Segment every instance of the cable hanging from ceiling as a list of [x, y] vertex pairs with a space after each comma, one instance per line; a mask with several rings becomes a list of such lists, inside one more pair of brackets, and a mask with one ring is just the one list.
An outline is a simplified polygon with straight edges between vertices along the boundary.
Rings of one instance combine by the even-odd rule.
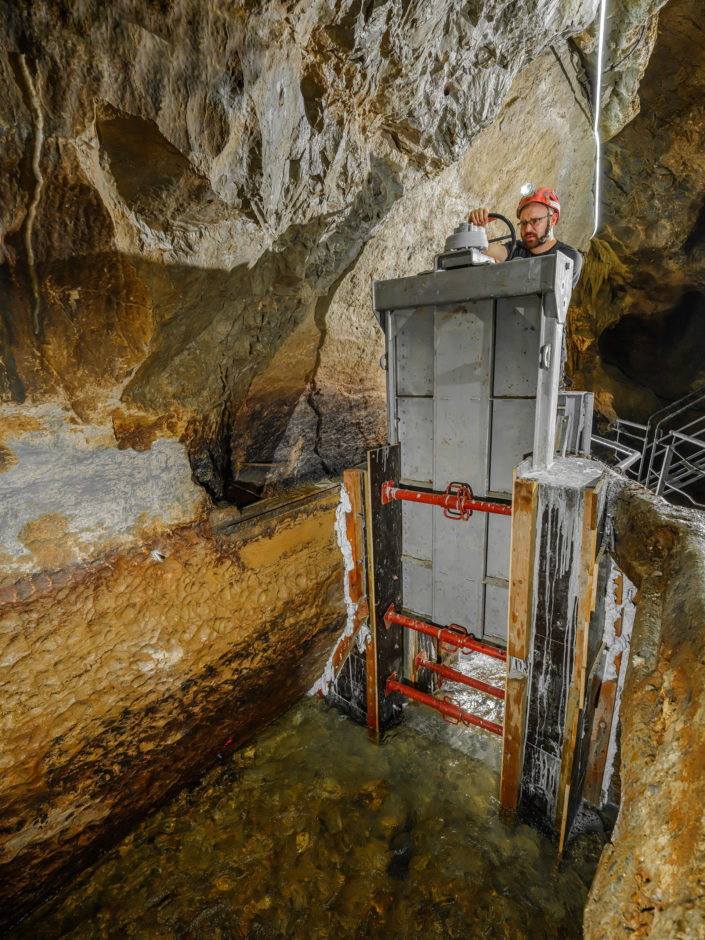
[[594, 228], [591, 238], [595, 236], [598, 228], [599, 220], [600, 174], [600, 139], [599, 130], [602, 75], [603, 67], [603, 51], [606, 5], [606, 0], [601, 0], [600, 7], [599, 35], [598, 44], [598, 56], [596, 73], [595, 94], [593, 111], [594, 115], [594, 132], [596, 149], [595, 170]]

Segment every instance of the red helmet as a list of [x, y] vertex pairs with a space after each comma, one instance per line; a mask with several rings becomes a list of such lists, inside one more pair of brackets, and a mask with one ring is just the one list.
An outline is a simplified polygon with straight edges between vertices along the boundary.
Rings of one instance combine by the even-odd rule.
[[[522, 210], [525, 206], [531, 203], [539, 203], [544, 205], [557, 215], [555, 221], [557, 224], [560, 214], [560, 203], [556, 194], [552, 188], [544, 187], [536, 189], [532, 186], [530, 192], [522, 196], [517, 208], [517, 218], [519, 218]], [[522, 193], [526, 192], [527, 187], [522, 187]]]

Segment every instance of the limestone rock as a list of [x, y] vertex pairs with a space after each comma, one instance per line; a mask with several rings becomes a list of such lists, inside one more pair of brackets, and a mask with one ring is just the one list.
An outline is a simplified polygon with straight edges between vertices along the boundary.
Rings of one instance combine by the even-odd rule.
[[705, 566], [705, 526], [700, 512], [671, 508], [661, 499], [636, 486], [621, 497], [616, 520], [617, 562], [639, 588], [630, 659], [621, 705], [621, 806], [610, 844], [605, 846], [586, 906], [584, 928], [587, 939], [626, 936], [687, 938], [701, 936], [705, 919], [701, 873], [705, 870], [705, 825], [700, 808], [704, 800], [705, 706], [702, 693], [705, 677], [703, 570]]
[[705, 198], [705, 71], [701, 53], [705, 39], [705, 7], [680, 0], [673, 0], [660, 12], [658, 37], [640, 89], [641, 111], [604, 149], [605, 172], [601, 230], [588, 255], [569, 321], [569, 367], [577, 386], [599, 391], [601, 411], [644, 422], [652, 412], [705, 383], [702, 351], [705, 340], [703, 205]]
[[0, 927], [59, 886], [134, 822], [212, 762], [223, 748], [234, 748], [291, 706], [315, 682], [345, 621], [342, 558], [336, 546], [333, 524], [340, 488], [333, 487], [288, 510], [262, 515], [220, 529], [213, 539], [203, 527], [183, 526], [137, 548], [120, 549], [94, 563], [59, 568], [22, 579], [0, 591], [0, 667], [3, 684], [0, 768], [0, 880], [4, 886]]
[[[324, 316], [339, 283], [405, 190], [458, 159], [481, 130], [494, 121], [517, 73], [533, 59], [591, 23], [597, 0], [513, 9], [498, 0], [458, 5], [447, 0], [407, 4], [353, 0], [229, 4], [180, 0], [161, 6], [123, 1], [108, 7], [90, 2], [68, 10], [53, 0], [27, 6], [4, 2], [0, 100], [7, 133], [0, 144], [0, 157], [7, 180], [0, 221], [4, 250], [0, 297], [5, 313], [1, 334], [0, 394], [5, 402], [40, 404], [52, 401], [86, 424], [112, 427], [118, 447], [144, 450], [158, 437], [177, 437], [187, 444], [194, 474], [216, 500], [223, 498], [229, 479], [246, 464], [271, 463], [282, 469], [273, 482], [284, 481], [296, 446], [304, 456], [296, 476], [314, 475], [352, 459], [380, 433], [378, 385], [342, 367], [340, 387], [326, 390], [332, 428], [323, 432], [322, 395], [314, 377], [327, 328]], [[333, 456], [331, 439], [360, 404], [359, 432]]]
[[[603, 52], [602, 91], [600, 105], [600, 135], [602, 140], [609, 140], [639, 113], [639, 87], [651, 55], [657, 32], [658, 13], [668, 0], [618, 0], [606, 6]], [[599, 16], [588, 29], [573, 39], [581, 54], [585, 69], [585, 80], [594, 91], [596, 84], [596, 74], [598, 62]]]

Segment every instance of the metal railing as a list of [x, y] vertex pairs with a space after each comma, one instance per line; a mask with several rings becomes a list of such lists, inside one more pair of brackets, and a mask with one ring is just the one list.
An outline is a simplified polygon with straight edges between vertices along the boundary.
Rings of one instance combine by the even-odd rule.
[[612, 447], [618, 455], [628, 451], [640, 459], [622, 458], [628, 461], [627, 466], [618, 465], [630, 476], [643, 484], [654, 492], [667, 498], [676, 494], [698, 508], [705, 508], [705, 445], [705, 385], [653, 414], [646, 425], [620, 420], [615, 427], [615, 436], [609, 440], [593, 437], [593, 441]]

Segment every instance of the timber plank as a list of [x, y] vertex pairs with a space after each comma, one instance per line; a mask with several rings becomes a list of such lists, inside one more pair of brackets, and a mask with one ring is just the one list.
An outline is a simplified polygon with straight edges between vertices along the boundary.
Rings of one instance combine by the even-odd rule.
[[565, 835], [570, 788], [570, 783], [573, 767], [575, 748], [582, 711], [578, 702], [578, 692], [574, 687], [569, 690], [566, 712], [565, 726], [557, 800], [557, 812], [555, 824], [555, 828], [559, 835], [559, 855], [562, 851], [563, 839]]
[[538, 497], [538, 487], [536, 481], [517, 478], [515, 469], [514, 475], [510, 545], [509, 600], [507, 642], [508, 655], [525, 660], [528, 654], [530, 637], [530, 623], [533, 594], [533, 583], [536, 536], [536, 521]]
[[368, 537], [368, 560], [370, 623], [375, 656], [376, 672], [373, 695], [376, 699], [376, 731], [383, 731], [399, 723], [402, 717], [401, 695], [384, 696], [386, 680], [393, 672], [402, 673], [402, 627], [393, 624], [388, 630], [384, 624], [384, 615], [390, 604], [394, 604], [397, 611], [402, 609], [402, 573], [401, 558], [402, 536], [402, 504], [395, 500], [385, 505], [381, 502], [382, 483], [389, 480], [399, 480], [401, 471], [400, 444], [383, 446], [368, 452], [368, 466], [365, 495], [367, 509], [366, 518]]
[[592, 734], [583, 797], [589, 802], [595, 805], [599, 805], [609, 742], [614, 715], [617, 690], [617, 681], [609, 680], [602, 683], [593, 722]]
[[371, 526], [368, 522], [371, 518], [371, 498], [369, 478], [369, 470], [363, 472], [363, 484], [365, 508], [366, 531], [367, 571], [367, 588], [370, 622], [371, 639], [366, 648], [367, 713], [367, 724], [369, 729], [375, 732], [379, 731], [377, 681], [377, 665], [376, 642], [377, 627], [375, 613], [375, 587], [372, 573], [373, 569], [372, 556], [373, 551]]
[[343, 472], [343, 483], [351, 503], [351, 511], [346, 514], [346, 528], [348, 540], [352, 551], [354, 567], [348, 574], [350, 596], [354, 603], [358, 603], [365, 593], [364, 572], [364, 541], [362, 475], [362, 471], [358, 469], [348, 469]]
[[358, 604], [355, 612], [353, 630], [349, 635], [341, 637], [335, 650], [334, 650], [332, 662], [335, 676], [337, 676], [342, 666], [350, 652], [357, 638], [361, 626], [369, 616], [369, 610], [367, 598], [363, 597]]
[[522, 758], [527, 696], [527, 676], [510, 677], [508, 673], [505, 690], [505, 707], [503, 725], [503, 746], [500, 783], [500, 805], [507, 810], [514, 811], [517, 806], [523, 762]]
[[598, 568], [596, 561], [598, 485], [594, 488], [587, 488], [584, 492], [582, 538], [580, 560], [578, 611], [577, 615], [573, 677], [572, 686], [578, 694], [578, 706], [582, 707], [584, 702], [587, 667], [590, 618], [594, 605]]

